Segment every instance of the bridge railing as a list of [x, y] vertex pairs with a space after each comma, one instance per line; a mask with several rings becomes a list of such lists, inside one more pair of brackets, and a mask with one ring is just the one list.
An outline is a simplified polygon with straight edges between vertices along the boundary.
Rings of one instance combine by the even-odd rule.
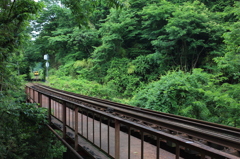
[[[147, 126], [137, 123], [132, 122], [103, 111], [94, 109], [85, 105], [72, 101], [50, 94], [45, 93], [35, 89], [30, 86], [26, 86], [26, 93], [28, 96], [28, 101], [39, 103], [39, 106], [48, 108], [48, 113], [49, 125], [53, 122], [59, 122], [62, 132], [62, 138], [65, 139], [70, 136], [74, 141], [74, 147], [77, 152], [80, 140], [79, 137], [80, 136], [97, 147], [103, 152], [111, 158], [121, 159], [123, 154], [129, 159], [133, 157], [132, 150], [136, 145], [132, 144], [133, 137], [131, 136], [135, 133], [137, 133], [136, 137], [139, 139], [140, 155], [139, 153], [141, 159], [147, 158], [144, 153], [148, 151], [147, 143], [148, 144], [148, 138], [150, 135], [152, 139], [151, 145], [155, 146], [154, 158], [159, 159], [161, 155], [161, 144], [165, 144], [169, 145], [173, 154], [175, 154], [174, 158], [179, 159], [182, 150], [192, 152], [201, 159], [205, 159], [205, 157], [218, 159], [225, 158], [232, 158], [232, 155], [227, 154], [215, 149], [195, 143], [161, 131], [156, 130]], [[122, 143], [121, 137], [124, 132], [126, 139], [127, 143]]]

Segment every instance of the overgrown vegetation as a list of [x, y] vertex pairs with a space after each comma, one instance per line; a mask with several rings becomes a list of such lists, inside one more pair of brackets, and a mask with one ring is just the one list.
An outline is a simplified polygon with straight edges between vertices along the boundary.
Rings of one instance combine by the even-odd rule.
[[[58, 88], [74, 92], [129, 104], [140, 107], [184, 116], [232, 126], [240, 127], [240, 78], [240, 2], [231, 0], [224, 1], [186, 0], [128, 0], [123, 1], [111, 0], [92, 1], [60, 0], [42, 0], [38, 2], [31, 0], [5, 0], [0, 2], [0, 115], [1, 120], [0, 127], [0, 158], [14, 159], [41, 158], [60, 158], [64, 149], [45, 126], [46, 120], [46, 110], [24, 102], [23, 79], [31, 78], [32, 74], [29, 70], [34, 67], [42, 68], [39, 63], [44, 63], [43, 54], [50, 54], [50, 70], [49, 85]], [[34, 38], [31, 40], [30, 31]]]
[[[240, 71], [240, 3], [232, 0], [223, 1], [187, 0], [137, 0], [121, 1], [120, 9], [111, 7], [119, 3], [115, 0], [89, 1], [63, 0], [44, 0], [37, 2], [30, 0], [6, 0], [0, 2], [0, 102], [1, 123], [0, 128], [0, 158], [59, 158], [63, 150], [48, 130], [44, 127], [46, 110], [37, 108], [33, 105], [24, 104], [23, 90], [19, 90], [24, 78], [31, 78], [29, 66], [33, 67], [40, 62], [44, 63], [43, 54], [50, 54], [50, 70], [49, 85], [62, 89], [88, 95], [133, 105], [140, 107], [233, 126], [240, 127], [240, 86], [239, 81]], [[31, 31], [36, 31], [33, 41], [29, 35]]]
[[26, 29], [29, 25], [29, 21], [35, 18], [37, 14], [43, 7], [43, 3], [38, 3], [32, 0], [5, 0], [0, 2], [0, 121], [0, 159], [43, 159], [61, 158], [64, 148], [54, 137], [45, 125], [46, 123], [46, 109], [38, 108], [36, 104], [26, 104], [25, 102], [26, 96], [24, 96], [23, 80], [25, 76], [24, 74], [29, 69], [25, 60], [27, 58], [24, 52], [23, 46], [27, 44], [30, 37]]
[[35, 104], [26, 104], [22, 103], [10, 102], [12, 99], [10, 101], [5, 99], [4, 103], [1, 104], [0, 111], [1, 115], [0, 132], [1, 136], [0, 137], [0, 159], [43, 159], [62, 158], [63, 152], [66, 151], [64, 147], [49, 130], [45, 125], [47, 122], [46, 117], [47, 113], [46, 109], [41, 108], [37, 108]]
[[44, 54], [49, 54], [51, 66], [49, 84], [55, 87], [88, 95], [112, 100], [154, 110], [186, 116], [227, 125], [240, 127], [239, 111], [240, 105], [239, 95], [240, 87], [239, 83], [240, 57], [239, 51], [240, 47], [240, 3], [232, 0], [224, 1], [184, 0], [171, 1], [165, 0], [133, 0], [125, 1], [121, 9], [109, 8], [109, 1], [105, 0], [95, 4], [87, 18], [83, 26], [79, 27], [79, 15], [75, 15], [71, 10], [71, 6], [60, 5], [60, 0], [45, 1], [46, 8], [36, 20], [32, 29], [40, 32], [26, 49], [25, 55], [30, 56], [34, 51], [34, 58], [30, 57], [32, 61], [40, 62]]

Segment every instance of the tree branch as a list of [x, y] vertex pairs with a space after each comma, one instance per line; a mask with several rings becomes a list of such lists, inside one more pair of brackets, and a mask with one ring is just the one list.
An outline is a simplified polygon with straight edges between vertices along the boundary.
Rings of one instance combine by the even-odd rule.
[[12, 4], [9, 12], [7, 20], [8, 19], [9, 19], [11, 13], [14, 5], [16, 1], [17, 0], [14, 0]]

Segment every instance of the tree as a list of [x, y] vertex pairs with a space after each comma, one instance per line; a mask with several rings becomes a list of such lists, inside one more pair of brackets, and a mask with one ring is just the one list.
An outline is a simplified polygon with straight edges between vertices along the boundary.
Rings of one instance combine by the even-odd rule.
[[221, 37], [224, 30], [222, 26], [218, 24], [213, 15], [204, 5], [197, 1], [193, 3], [185, 3], [177, 7], [169, 2], [163, 2], [156, 6], [150, 5], [144, 8], [142, 15], [146, 20], [142, 22], [146, 26], [151, 26], [157, 30], [150, 33], [152, 29], [146, 27], [144, 37], [150, 39], [152, 39], [151, 43], [155, 48], [157, 54], [162, 57], [165, 57], [164, 61], [165, 65], [175, 67], [179, 66], [183, 70], [190, 70], [197, 67], [201, 67], [203, 65], [201, 62], [216, 53], [219, 45], [221, 45], [222, 38]]
[[240, 24], [239, 19], [240, 21], [240, 10], [239, 12], [240, 7], [240, 3], [238, 2], [236, 2], [234, 9], [234, 13], [238, 20], [238, 21], [231, 23], [231, 25], [227, 26], [228, 31], [223, 35], [225, 44], [226, 44], [225, 52], [224, 56], [220, 57], [216, 57], [214, 60], [216, 61], [221, 72], [223, 72], [229, 79], [229, 83], [234, 84], [236, 84], [240, 82], [239, 78], [240, 76], [240, 71], [239, 73], [240, 67]]
[[51, 134], [44, 125], [46, 122], [45, 118], [46, 112], [45, 110], [36, 108], [36, 105], [25, 104], [25, 96], [22, 95], [24, 91], [22, 87], [23, 83], [23, 79], [20, 75], [20, 70], [23, 65], [23, 45], [29, 37], [26, 30], [30, 20], [34, 18], [43, 7], [43, 3], [38, 3], [32, 0], [5, 0], [0, 2], [0, 62], [0, 115], [1, 120], [0, 127], [0, 158], [5, 159], [12, 159], [19, 158], [17, 159], [44, 158], [52, 158], [51, 153], [56, 151], [50, 146], [51, 142], [55, 140]]
[[92, 58], [100, 62], [101, 63], [109, 62], [112, 58], [123, 58], [127, 57], [130, 58], [138, 55], [134, 55], [130, 52], [127, 52], [126, 48], [132, 47], [130, 43], [135, 40], [133, 38], [139, 31], [135, 31], [137, 18], [134, 18], [134, 14], [133, 14], [128, 11], [124, 10], [120, 11], [113, 8], [105, 21], [101, 26], [99, 30], [99, 34], [103, 37], [101, 39], [103, 44], [96, 48], [95, 49], [92, 55]]
[[[75, 0], [61, 0], [61, 1], [68, 9], [69, 7], [71, 11], [75, 17], [76, 21], [81, 25], [86, 26], [88, 26], [89, 22], [89, 17], [93, 12], [97, 5], [101, 4], [101, 1], [93, 1]], [[105, 0], [104, 3], [108, 5], [106, 6], [112, 7], [114, 6], [118, 8], [128, 4], [122, 1], [116, 0]]]
[[[0, 67], [0, 91], [6, 90], [12, 86], [12, 84], [7, 84], [13, 82], [18, 78], [14, 75], [18, 75], [16, 69], [20, 63], [18, 60], [22, 58], [22, 52], [21, 47], [24, 41], [27, 36], [24, 31], [29, 23], [29, 20], [32, 19], [34, 14], [38, 13], [44, 5], [42, 3], [38, 3], [34, 1], [28, 0], [16, 0], [12, 1], [10, 0], [0, 1], [0, 11], [1, 9], [0, 16], [1, 25], [0, 32], [0, 62], [1, 60]], [[12, 81], [9, 81], [9, 76], [13, 76]]]

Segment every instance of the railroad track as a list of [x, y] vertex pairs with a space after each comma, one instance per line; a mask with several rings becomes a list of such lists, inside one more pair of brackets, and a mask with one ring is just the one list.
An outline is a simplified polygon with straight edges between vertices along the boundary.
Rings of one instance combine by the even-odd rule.
[[162, 131], [166, 131], [177, 135], [182, 134], [189, 137], [206, 142], [215, 144], [220, 145], [228, 149], [232, 149], [240, 151], [240, 129], [236, 128], [203, 121], [164, 113], [154, 111], [117, 103], [109, 101], [82, 95], [61, 90], [53, 88], [40, 84], [36, 84], [31, 87], [40, 92], [48, 94], [54, 97], [60, 97], [70, 101], [76, 102], [81, 104], [86, 105], [95, 109], [101, 110], [131, 121], [143, 124], [143, 125]]

